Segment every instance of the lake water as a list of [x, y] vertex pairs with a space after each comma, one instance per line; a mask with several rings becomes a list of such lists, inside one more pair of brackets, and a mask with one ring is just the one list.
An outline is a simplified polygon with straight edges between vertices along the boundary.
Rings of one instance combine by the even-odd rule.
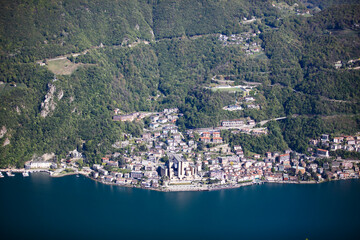
[[360, 180], [339, 181], [312, 185], [278, 184], [265, 184], [234, 189], [206, 192], [178, 192], [166, 193], [147, 190], [104, 185], [83, 177], [70, 176], [61, 178], [52, 178], [44, 173], [35, 173], [24, 179], [19, 173], [14, 177], [7, 177], [0, 179], [0, 235], [2, 239], [111, 239], [261, 239], [357, 239], [360, 232]]

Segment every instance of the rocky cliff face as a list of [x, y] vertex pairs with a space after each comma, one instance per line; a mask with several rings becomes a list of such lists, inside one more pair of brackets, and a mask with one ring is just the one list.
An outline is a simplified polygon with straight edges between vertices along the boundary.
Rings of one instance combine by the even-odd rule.
[[[48, 91], [43, 102], [41, 104], [41, 110], [40, 115], [45, 118], [51, 112], [55, 110], [56, 104], [56, 103], [54, 98], [56, 90], [56, 86], [54, 84], [50, 83], [48, 85]], [[61, 90], [60, 93], [58, 95], [58, 100], [62, 99], [63, 93]]]
[[10, 144], [10, 140], [7, 138], [6, 138], [3, 144], [3, 148], [4, 147]]
[[[7, 126], [2, 126], [2, 128], [0, 130], [0, 138], [3, 138], [6, 134], [8, 131], [6, 127]], [[6, 138], [2, 146], [4, 147], [5, 146], [10, 144], [10, 142], [9, 138]]]
[[0, 130], [0, 138], [4, 137], [7, 132], [7, 130], [6, 126], [2, 126], [2, 128]]

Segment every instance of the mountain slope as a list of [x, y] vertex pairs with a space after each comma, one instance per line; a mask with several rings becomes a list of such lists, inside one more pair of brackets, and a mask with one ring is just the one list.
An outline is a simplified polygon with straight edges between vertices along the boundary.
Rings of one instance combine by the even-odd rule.
[[[0, 166], [14, 165], [20, 166], [35, 155], [53, 152], [62, 159], [70, 151], [76, 148], [84, 153], [90, 162], [97, 162], [102, 155], [113, 152], [112, 143], [125, 139], [123, 133], [139, 136], [142, 130], [142, 123], [118, 123], [111, 120], [114, 108], [118, 108], [125, 113], [136, 111], [156, 111], [168, 107], [179, 107], [184, 115], [177, 123], [182, 128], [217, 126], [221, 120], [243, 117], [251, 117], [257, 121], [282, 116], [303, 115], [310, 118], [316, 117], [316, 122], [324, 116], [337, 115], [347, 117], [356, 116], [360, 113], [359, 100], [359, 71], [343, 68], [335, 69], [334, 62], [359, 58], [359, 5], [326, 6], [323, 11], [308, 18], [293, 11], [272, 7], [272, 1], [247, 1], [239, 0], [217, 1], [144, 1], [77, 0], [55, 1], [1, 1], [0, 28], [0, 82], [0, 128], [2, 132], [0, 140]], [[239, 97], [231, 93], [213, 92], [207, 89], [215, 75], [230, 76], [238, 85], [245, 81], [254, 81], [262, 83], [254, 97], [262, 109], [246, 109], [240, 112], [229, 112], [221, 108], [232, 103]], [[63, 56], [65, 64], [76, 64], [77, 69], [72, 74], [55, 76], [46, 66], [41, 66], [35, 61], [67, 54], [75, 51], [79, 56]], [[219, 33], [255, 36], [246, 40], [241, 44], [226, 45], [219, 38]], [[301, 141], [285, 134], [285, 139], [295, 146], [294, 142], [301, 142], [301, 151], [306, 149], [307, 137], [311, 136], [312, 129], [306, 134], [299, 134]], [[244, 47], [255, 43], [261, 51], [250, 56]], [[296, 121], [295, 133], [309, 121]], [[308, 10], [299, 3], [299, 11], [304, 12]], [[286, 128], [293, 129], [290, 120], [286, 124]], [[297, 1], [286, 1], [289, 7]], [[325, 125], [316, 124], [312, 128]], [[105, 47], [97, 47], [102, 43]]]

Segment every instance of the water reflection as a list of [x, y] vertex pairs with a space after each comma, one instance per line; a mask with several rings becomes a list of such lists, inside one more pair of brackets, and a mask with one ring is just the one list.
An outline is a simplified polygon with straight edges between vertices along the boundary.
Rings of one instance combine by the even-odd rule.
[[39, 186], [45, 187], [45, 186], [49, 187], [51, 184], [52, 180], [48, 173], [38, 172], [34, 173], [31, 173], [30, 175], [30, 179], [33, 184]]
[[198, 196], [202, 194], [203, 193], [195, 192], [172, 192], [170, 193], [163, 193], [164, 201], [169, 203], [174, 207], [175, 205], [177, 210], [182, 211], [188, 208], [192, 203], [198, 199]]

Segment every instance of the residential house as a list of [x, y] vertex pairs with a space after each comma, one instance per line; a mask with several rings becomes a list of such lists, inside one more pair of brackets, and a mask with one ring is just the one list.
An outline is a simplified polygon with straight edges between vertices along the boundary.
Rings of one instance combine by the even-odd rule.
[[204, 132], [200, 135], [203, 137], [207, 137], [210, 138], [211, 135], [210, 132]]
[[126, 183], [126, 179], [124, 178], [117, 178], [116, 180], [116, 184], [118, 184], [122, 185]]
[[320, 137], [321, 141], [322, 142], [328, 142], [329, 140], [329, 135], [326, 134], [322, 134], [321, 139]]
[[327, 150], [321, 149], [317, 149], [317, 155], [320, 157], [329, 157], [329, 151]]
[[311, 139], [309, 142], [310, 145], [316, 146], [319, 142], [317, 139]]
[[235, 146], [234, 145], [234, 150], [237, 151], [238, 150], [242, 150], [242, 147], [239, 145]]
[[151, 139], [151, 133], [144, 133], [142, 136], [142, 137], [144, 140], [148, 140]]
[[333, 142], [336, 143], [342, 143], [344, 141], [344, 137], [334, 137]]
[[104, 181], [109, 183], [113, 181], [114, 178], [112, 177], [114, 176], [108, 175], [104, 177]]
[[98, 172], [103, 175], [106, 176], [109, 174], [107, 170], [101, 168], [97, 170], [99, 171]]
[[279, 158], [278, 158], [280, 163], [283, 163], [285, 161], [289, 161], [290, 159], [290, 154], [288, 153], [286, 153], [281, 155], [280, 154]]
[[330, 148], [332, 152], [333, 151], [337, 151], [335, 150], [341, 149], [341, 145], [337, 144], [332, 144]]
[[112, 167], [118, 167], [119, 165], [118, 166], [118, 161], [109, 161], [105, 164]]
[[213, 137], [212, 142], [217, 144], [222, 143], [222, 138], [220, 137]]
[[305, 174], [305, 168], [304, 167], [294, 166], [292, 167], [296, 170], [296, 174], [298, 174], [298, 172], [302, 172], [300, 173]]
[[355, 138], [351, 136], [347, 136], [346, 139], [348, 145], [355, 145], [356, 143]]
[[130, 173], [130, 177], [134, 179], [140, 179], [145, 175], [140, 171], [133, 171]]
[[212, 134], [213, 138], [219, 138], [220, 136], [220, 132], [213, 132]]
[[167, 122], [168, 121], [167, 118], [162, 118], [158, 120], [158, 123], [162, 123], [163, 124]]
[[159, 120], [159, 116], [157, 115], [152, 116], [150, 117], [150, 121], [153, 123], [155, 123]]
[[211, 140], [210, 137], [200, 137], [200, 141], [206, 143], [210, 143]]

